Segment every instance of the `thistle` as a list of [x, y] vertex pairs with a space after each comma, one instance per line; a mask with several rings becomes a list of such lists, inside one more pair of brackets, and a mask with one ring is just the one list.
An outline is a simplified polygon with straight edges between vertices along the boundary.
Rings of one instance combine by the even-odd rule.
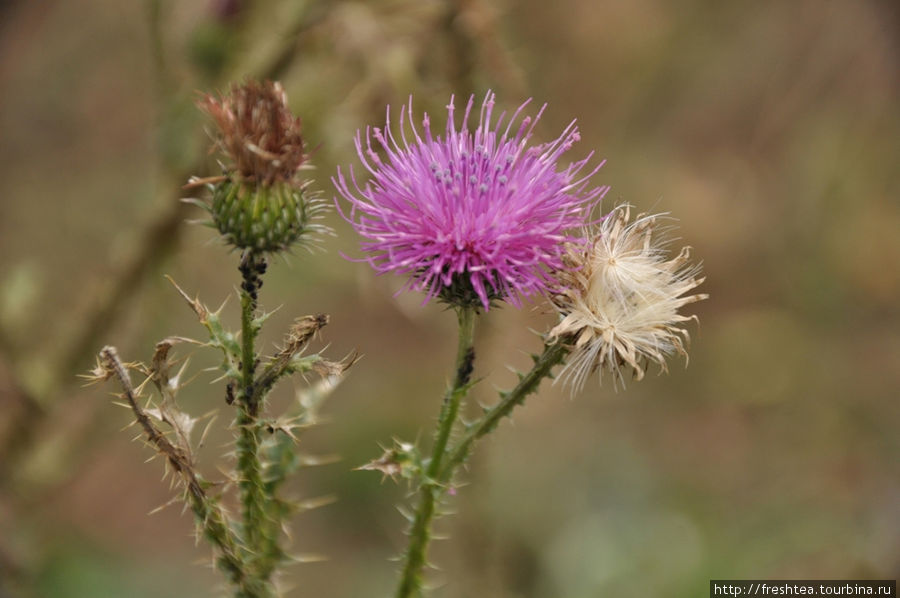
[[546, 108], [519, 120], [530, 101], [524, 102], [507, 121], [505, 112], [494, 118], [495, 95], [487, 92], [473, 133], [468, 128], [474, 105], [474, 96], [467, 102], [460, 127], [456, 126], [454, 101], [451, 96], [444, 136], [432, 134], [429, 116], [423, 115], [421, 133], [413, 123], [412, 100], [400, 109], [398, 136], [392, 131], [388, 106], [384, 128], [366, 128], [365, 136], [358, 132], [355, 146], [364, 167], [373, 177], [361, 188], [351, 167], [346, 175], [339, 169], [332, 182], [351, 207], [346, 217], [365, 240], [361, 247], [375, 271], [411, 275], [406, 288], [426, 292], [426, 301], [437, 296], [455, 305], [480, 306], [488, 309], [492, 300], [506, 300], [518, 306], [521, 298], [543, 293], [551, 286], [548, 272], [563, 266], [565, 243], [577, 240], [568, 231], [581, 228], [593, 205], [604, 195], [608, 187], [590, 187], [589, 179], [603, 164], [586, 169], [592, 154], [561, 169], [558, 161], [581, 138], [574, 120], [552, 143], [529, 145], [535, 126]]
[[[507, 121], [505, 112], [494, 118], [495, 94], [487, 92], [474, 131], [468, 129], [475, 97], [468, 100], [459, 129], [455, 121], [455, 105], [451, 97], [444, 136], [432, 134], [428, 114], [423, 116], [421, 133], [413, 123], [412, 101], [401, 108], [398, 134], [391, 129], [389, 107], [384, 128], [368, 128], [356, 138], [357, 154], [372, 178], [361, 187], [351, 166], [346, 176], [340, 168], [333, 182], [350, 207], [345, 217], [365, 240], [361, 247], [376, 272], [410, 275], [406, 288], [426, 292], [425, 302], [437, 297], [455, 307], [460, 326], [453, 378], [444, 395], [429, 459], [419, 459], [416, 446], [397, 441], [394, 448], [363, 468], [405, 478], [419, 489], [419, 503], [409, 529], [409, 541], [396, 594], [397, 598], [420, 595], [432, 521], [453, 482], [454, 471], [464, 461], [474, 440], [497, 425], [494, 412], [468, 425], [456, 444], [450, 441], [459, 425], [461, 404], [473, 383], [475, 315], [502, 299], [518, 306], [523, 298], [545, 293], [555, 285], [551, 273], [565, 266], [567, 244], [581, 242], [571, 231], [580, 230], [595, 205], [609, 188], [591, 186], [590, 179], [603, 163], [588, 169], [591, 154], [564, 167], [560, 163], [563, 155], [581, 138], [573, 120], [555, 140], [545, 144], [530, 144], [535, 126], [543, 111], [520, 118], [529, 103], [523, 103]], [[529, 393], [559, 360], [555, 355], [534, 378]]]
[[586, 246], [572, 247], [566, 260], [567, 266], [556, 273], [561, 289], [552, 299], [563, 320], [549, 332], [550, 339], [558, 339], [571, 347], [572, 353], [560, 379], [571, 383], [573, 390], [580, 390], [591, 373], [608, 371], [619, 381], [624, 382], [623, 367], [629, 367], [638, 381], [644, 376], [648, 363], [655, 363], [663, 370], [667, 369], [666, 358], [675, 352], [686, 357], [685, 344], [690, 334], [680, 325], [696, 317], [682, 315], [679, 311], [685, 305], [708, 298], [706, 294], [687, 294], [703, 282], [698, 264], [690, 265], [690, 247], [684, 247], [674, 258], [667, 257], [665, 229], [660, 230], [662, 215], [639, 215], [631, 222], [629, 206], [620, 206], [613, 210], [602, 220]]
[[[213, 117], [220, 129], [215, 144], [230, 159], [223, 175], [209, 179], [192, 179], [190, 186], [205, 184], [212, 190], [211, 202], [197, 202], [210, 212], [225, 242], [242, 251], [239, 264], [241, 315], [240, 334], [227, 330], [219, 315], [175, 285], [208, 333], [208, 341], [200, 343], [220, 350], [225, 402], [235, 409], [234, 425], [236, 465], [232, 474], [241, 508], [239, 522], [222, 507], [220, 494], [196, 470], [190, 438], [194, 420], [178, 410], [175, 399], [183, 381], [182, 371], [170, 377], [169, 350], [174, 342], [189, 340], [177, 336], [158, 344], [151, 365], [122, 363], [114, 347], [103, 348], [91, 379], [97, 381], [115, 378], [147, 441], [177, 474], [185, 500], [195, 514], [199, 531], [214, 547], [217, 563], [232, 584], [236, 598], [275, 598], [278, 569], [289, 559], [284, 544], [288, 516], [307, 505], [316, 506], [316, 502], [295, 503], [279, 495], [287, 476], [305, 464], [315, 464], [315, 459], [299, 459], [294, 444], [302, 430], [316, 422], [316, 409], [355, 359], [334, 362], [304, 351], [330, 319], [324, 314], [298, 318], [286, 335], [282, 347], [268, 358], [258, 351], [256, 341], [267, 315], [258, 311], [259, 295], [270, 254], [284, 251], [304, 240], [308, 232], [323, 228], [310, 221], [322, 207], [309, 189], [310, 182], [299, 175], [307, 161], [298, 118], [289, 113], [284, 93], [279, 83], [249, 83], [231, 88], [231, 93], [219, 99], [205, 95], [199, 105]], [[322, 381], [299, 395], [297, 402], [275, 418], [267, 415], [267, 398], [272, 388], [291, 375], [317, 373]], [[131, 385], [129, 369], [151, 380], [160, 397], [155, 401], [141, 396], [146, 384]]]
[[607, 369], [623, 380], [622, 367], [628, 365], [640, 379], [651, 361], [665, 369], [667, 356], [674, 352], [684, 354], [688, 335], [681, 325], [692, 318], [678, 312], [684, 305], [707, 298], [705, 294], [686, 295], [704, 281], [699, 276], [701, 266], [689, 264], [689, 248], [684, 248], [673, 258], [667, 257], [665, 230], [660, 231], [661, 216], [639, 216], [631, 223], [629, 207], [623, 206], [612, 210], [588, 236], [587, 243], [570, 245], [563, 267], [553, 273], [557, 286], [552, 299], [562, 319], [544, 338], [543, 352], [533, 356], [533, 367], [521, 375], [515, 387], [500, 394], [500, 400], [486, 409], [483, 415], [467, 425], [447, 453], [438, 469], [437, 480], [450, 480], [455, 469], [467, 460], [476, 441], [491, 432], [550, 376], [556, 366], [564, 364], [561, 378], [578, 391], [591, 371]]
[[192, 179], [191, 186], [206, 184], [211, 194], [210, 202], [196, 202], [211, 213], [213, 226], [222, 234], [225, 241], [238, 249], [264, 253], [281, 252], [302, 241], [312, 232], [321, 232], [325, 228], [315, 222], [324, 205], [310, 189], [311, 180], [302, 175], [309, 167], [300, 120], [291, 113], [284, 90], [278, 82], [248, 82], [242, 85], [234, 85], [229, 93], [221, 96], [204, 95], [197, 104], [213, 118], [217, 126], [215, 145], [227, 159], [222, 176], [205, 179]]

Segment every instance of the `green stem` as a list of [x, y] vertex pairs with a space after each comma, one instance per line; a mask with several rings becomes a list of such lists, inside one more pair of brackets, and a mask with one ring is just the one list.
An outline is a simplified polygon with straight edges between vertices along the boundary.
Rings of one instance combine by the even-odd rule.
[[449, 456], [443, 466], [436, 475], [437, 482], [446, 483], [451, 479], [456, 468], [466, 460], [475, 441], [492, 431], [503, 417], [507, 416], [518, 406], [522, 404], [527, 396], [537, 390], [542, 380], [550, 375], [552, 368], [563, 361], [569, 350], [563, 343], [546, 344], [543, 353], [535, 359], [534, 365], [528, 373], [520, 378], [519, 382], [513, 390], [501, 394], [501, 401], [488, 409], [482, 417], [468, 427], [455, 446], [448, 451]]
[[242, 318], [241, 327], [241, 348], [242, 352], [241, 369], [241, 402], [253, 416], [257, 415], [258, 407], [253, 396], [253, 388], [256, 356], [255, 355], [255, 331], [252, 324], [253, 316], [256, 306], [256, 302], [247, 291], [242, 290], [241, 295]]
[[264, 267], [263, 258], [249, 251], [242, 258], [240, 269], [244, 280], [241, 289], [241, 345], [242, 349], [241, 386], [237, 403], [238, 407], [237, 424], [239, 435], [237, 442], [237, 466], [240, 478], [239, 487], [241, 501], [245, 548], [251, 563], [259, 560], [262, 541], [261, 531], [266, 523], [265, 509], [266, 501], [260, 457], [260, 428], [257, 420], [259, 401], [254, 392], [256, 363], [255, 338], [258, 331], [252, 320], [257, 306], [257, 292], [260, 285], [259, 277]]
[[448, 389], [443, 401], [437, 425], [437, 433], [431, 459], [420, 492], [420, 502], [409, 534], [410, 538], [405, 564], [396, 594], [396, 598], [407, 598], [420, 594], [427, 546], [430, 539], [430, 528], [435, 510], [435, 504], [443, 489], [436, 479], [440, 468], [453, 427], [457, 420], [461, 401], [466, 394], [473, 367], [474, 355], [473, 345], [474, 337], [475, 309], [468, 307], [457, 307], [459, 322], [459, 339], [454, 380], [452, 386]]
[[467, 307], [458, 307], [459, 331], [458, 349], [456, 357], [454, 383], [445, 396], [438, 421], [438, 430], [436, 439], [427, 473], [428, 477], [432, 478], [438, 473], [452, 429], [457, 419], [460, 403], [466, 392], [474, 361], [474, 352], [473, 348], [474, 338], [475, 310]]
[[271, 595], [267, 588], [265, 582], [254, 579], [248, 570], [224, 515], [217, 505], [211, 503], [197, 483], [189, 483], [188, 490], [189, 501], [196, 518], [202, 527], [204, 537], [214, 545], [218, 547], [220, 553], [216, 559], [216, 563], [219, 569], [225, 573], [231, 582], [236, 588], [236, 597], [265, 598]]

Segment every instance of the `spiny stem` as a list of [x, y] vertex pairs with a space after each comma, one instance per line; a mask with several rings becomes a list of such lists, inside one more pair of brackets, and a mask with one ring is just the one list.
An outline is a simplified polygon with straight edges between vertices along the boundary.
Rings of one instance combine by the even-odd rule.
[[260, 592], [256, 582], [248, 572], [243, 557], [238, 548], [236, 539], [225, 515], [215, 502], [207, 495], [202, 482], [195, 472], [192, 464], [183, 450], [173, 445], [157, 427], [139, 404], [129, 375], [114, 347], [108, 346], [103, 348], [100, 354], [104, 367], [115, 376], [132, 411], [136, 420], [146, 434], [148, 442], [154, 446], [159, 453], [165, 457], [169, 464], [181, 477], [187, 492], [188, 502], [203, 531], [204, 536], [220, 550], [217, 560], [218, 567], [225, 572], [236, 587], [239, 596], [262, 598], [267, 595]]
[[240, 268], [243, 281], [241, 287], [241, 323], [242, 337], [241, 388], [239, 393], [237, 423], [239, 434], [237, 445], [240, 499], [243, 507], [242, 511], [244, 538], [251, 563], [260, 557], [261, 533], [266, 521], [265, 512], [265, 495], [260, 458], [260, 430], [257, 419], [260, 401], [254, 392], [256, 363], [255, 340], [257, 330], [252, 320], [257, 306], [258, 290], [262, 283], [260, 277], [265, 270], [265, 259], [251, 251], [247, 251], [242, 257]]
[[466, 394], [474, 363], [474, 351], [473, 347], [474, 335], [475, 309], [468, 307], [458, 307], [459, 329], [459, 339], [454, 380], [443, 401], [437, 425], [437, 433], [431, 459], [420, 492], [420, 500], [412, 527], [409, 533], [410, 539], [403, 571], [396, 593], [396, 598], [408, 598], [420, 593], [427, 546], [430, 539], [430, 527], [435, 509], [435, 503], [442, 489], [436, 480], [452, 430], [457, 419], [461, 400]]
[[410, 533], [410, 541], [406, 563], [395, 598], [405, 598], [421, 594], [421, 571], [425, 561], [425, 552], [430, 536], [430, 523], [434, 514], [435, 504], [447, 483], [451, 480], [456, 468], [466, 460], [474, 442], [494, 429], [502, 418], [510, 414], [515, 407], [522, 404], [527, 396], [536, 390], [543, 379], [549, 376], [553, 367], [563, 361], [569, 350], [563, 343], [548, 344], [533, 366], [512, 391], [504, 394], [502, 399], [466, 430], [462, 438], [448, 450], [446, 445], [459, 408], [459, 402], [465, 394], [468, 376], [471, 372], [471, 359], [475, 357], [471, 349], [471, 328], [469, 329], [468, 346], [464, 350], [464, 315], [460, 313], [460, 348], [457, 360], [458, 374], [466, 370], [465, 381], [458, 375], [456, 385], [449, 391], [442, 408], [437, 442], [420, 493], [420, 502]]
[[468, 427], [455, 446], [448, 451], [449, 456], [443, 466], [436, 475], [437, 482], [446, 483], [451, 479], [456, 468], [466, 460], [474, 442], [495, 429], [500, 420], [510, 414], [515, 408], [523, 403], [526, 397], [537, 389], [543, 379], [549, 376], [553, 367], [562, 362], [570, 349], [560, 342], [545, 345], [543, 353], [537, 357], [531, 370], [522, 377], [514, 389], [501, 395], [501, 401], [488, 409], [482, 417]]

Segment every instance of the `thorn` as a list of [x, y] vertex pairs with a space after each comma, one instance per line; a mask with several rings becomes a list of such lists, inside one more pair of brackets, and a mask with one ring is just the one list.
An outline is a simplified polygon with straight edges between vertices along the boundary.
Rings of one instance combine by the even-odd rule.
[[298, 502], [294, 505], [298, 510], [305, 511], [316, 509], [337, 502], [338, 498], [334, 495], [325, 495], [323, 496], [304, 500]]
[[[187, 183], [182, 186], [182, 189], [187, 190], [203, 186], [209, 184], [213, 184], [227, 180], [227, 176], [223, 175], [216, 175], [218, 176], [200, 177], [192, 176]], [[199, 204], [198, 200], [189, 198], [186, 198], [181, 200], [187, 203]]]
[[407, 521], [408, 523], [412, 524], [415, 519], [415, 515], [404, 505], [397, 505], [397, 509], [400, 513]]
[[302, 554], [291, 555], [287, 558], [297, 563], [310, 563], [327, 561], [328, 557], [319, 554], [311, 553], [300, 553]]
[[174, 286], [177, 291], [193, 309], [202, 322], [205, 320], [208, 314], [208, 311], [197, 298], [192, 299], [175, 281], [171, 276], [167, 275], [164, 277]]

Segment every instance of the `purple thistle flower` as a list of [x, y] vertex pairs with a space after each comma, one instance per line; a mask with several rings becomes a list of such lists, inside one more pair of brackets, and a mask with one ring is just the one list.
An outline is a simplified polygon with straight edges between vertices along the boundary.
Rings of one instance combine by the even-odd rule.
[[[454, 304], [480, 304], [487, 310], [492, 299], [502, 298], [520, 306], [520, 298], [546, 291], [553, 283], [548, 271], [564, 267], [565, 243], [579, 241], [567, 231], [583, 228], [593, 206], [609, 187], [589, 187], [589, 179], [603, 164], [602, 162], [585, 175], [579, 175], [593, 154], [562, 169], [557, 160], [581, 137], [573, 120], [554, 142], [529, 147], [528, 142], [546, 104], [534, 118], [526, 115], [516, 127], [516, 122], [530, 100], [522, 104], [504, 125], [505, 112], [493, 123], [494, 94], [488, 91], [481, 108], [478, 126], [472, 134], [467, 127], [475, 96], [468, 101], [460, 130], [455, 129], [453, 96], [449, 105], [445, 137], [432, 135], [428, 114], [423, 116], [421, 136], [412, 121], [412, 97], [400, 111], [399, 143], [392, 133], [388, 106], [385, 129], [366, 127], [365, 144], [359, 131], [355, 143], [360, 159], [373, 178], [361, 188], [351, 165], [347, 179], [339, 168], [332, 182], [351, 206], [349, 215], [342, 214], [366, 240], [361, 245], [366, 259], [378, 273], [413, 274], [405, 288], [426, 291], [426, 302], [437, 295]], [[383, 152], [383, 157], [373, 149], [373, 138]]]

